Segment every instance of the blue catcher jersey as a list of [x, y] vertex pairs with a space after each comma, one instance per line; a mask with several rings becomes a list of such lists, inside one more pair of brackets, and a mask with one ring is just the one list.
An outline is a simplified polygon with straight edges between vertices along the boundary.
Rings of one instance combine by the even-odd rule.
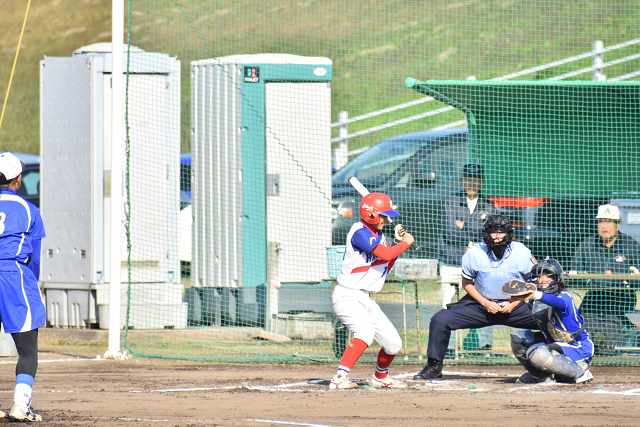
[[[583, 318], [578, 310], [572, 297], [569, 293], [563, 291], [556, 295], [548, 294], [543, 294], [540, 301], [554, 309], [550, 321], [556, 328], [570, 333], [580, 330], [583, 325]], [[567, 343], [559, 341], [555, 341], [552, 337], [545, 333], [545, 340], [549, 343], [555, 342], [562, 347], [564, 354], [571, 359], [577, 362], [584, 362], [588, 363], [592, 360], [594, 353], [594, 346], [586, 329], [581, 334], [574, 343]]]

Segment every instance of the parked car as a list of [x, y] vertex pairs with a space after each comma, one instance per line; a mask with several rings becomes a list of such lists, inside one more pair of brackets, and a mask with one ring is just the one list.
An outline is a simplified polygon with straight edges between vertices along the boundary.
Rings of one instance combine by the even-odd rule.
[[181, 154], [180, 157], [180, 210], [191, 204], [191, 161], [192, 157], [190, 153], [186, 154]]
[[190, 264], [192, 257], [192, 238], [193, 218], [191, 202], [191, 163], [192, 155], [189, 153], [180, 155], [180, 208], [179, 219], [178, 250], [181, 263], [181, 276], [186, 277], [190, 276]]
[[571, 266], [572, 259], [578, 247], [583, 240], [596, 233], [597, 222], [594, 218], [599, 206], [609, 202], [609, 198], [575, 199], [514, 198], [489, 197], [513, 222], [515, 227], [515, 237], [529, 248], [535, 258], [539, 260], [547, 256], [552, 256], [568, 271]]
[[[462, 128], [436, 132], [429, 131], [397, 136], [382, 141], [358, 156], [333, 175], [332, 192], [334, 207], [334, 217], [332, 225], [332, 245], [343, 245], [351, 225], [359, 220], [358, 205], [361, 198], [347, 181], [350, 176], [356, 176], [371, 192], [381, 192], [389, 195], [401, 214], [398, 220], [412, 233], [421, 249], [420, 253], [408, 252], [408, 256], [423, 258], [438, 258], [437, 247], [444, 201], [449, 195], [460, 190], [459, 178], [464, 165], [468, 160], [467, 129]], [[596, 230], [595, 214], [599, 205], [609, 201], [600, 197], [586, 200], [518, 197], [488, 197], [500, 210], [510, 217], [515, 227], [515, 237], [529, 247], [536, 258], [540, 259], [548, 255], [554, 257], [567, 267], [579, 243]]]
[[359, 220], [358, 207], [361, 198], [348, 182], [349, 177], [356, 176], [369, 191], [385, 193], [390, 197], [401, 214], [401, 221], [414, 236], [421, 249], [420, 258], [437, 258], [437, 242], [444, 199], [459, 188], [459, 177], [468, 157], [467, 152], [467, 140], [468, 132], [466, 128], [437, 131], [428, 131], [396, 136], [380, 142], [358, 156], [333, 175], [332, 182], [332, 198], [337, 212], [333, 221], [332, 244], [342, 245], [352, 224]]
[[19, 195], [39, 208], [40, 204], [40, 163], [39, 156], [30, 154], [17, 153], [13, 153], [24, 165], [24, 170], [22, 176], [23, 183], [17, 194]]

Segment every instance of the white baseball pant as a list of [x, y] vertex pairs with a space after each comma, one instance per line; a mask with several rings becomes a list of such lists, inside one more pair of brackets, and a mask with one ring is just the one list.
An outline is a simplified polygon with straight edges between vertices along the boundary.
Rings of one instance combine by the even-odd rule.
[[347, 288], [338, 284], [332, 294], [333, 309], [340, 321], [354, 334], [354, 338], [358, 338], [369, 345], [375, 340], [384, 350], [387, 354], [392, 355], [398, 354], [402, 347], [401, 337], [394, 326], [375, 301], [370, 298], [368, 291]]

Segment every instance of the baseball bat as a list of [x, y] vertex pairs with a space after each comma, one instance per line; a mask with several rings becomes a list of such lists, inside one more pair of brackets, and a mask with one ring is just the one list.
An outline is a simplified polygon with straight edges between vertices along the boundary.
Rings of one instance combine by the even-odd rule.
[[[353, 176], [352, 176], [350, 177], [349, 177], [348, 181], [352, 186], [360, 195], [364, 197], [370, 193], [363, 184], [359, 181], [357, 177]], [[415, 242], [411, 244], [411, 246], [416, 252], [420, 251], [420, 247], [417, 246]], [[393, 222], [392, 218], [389, 217], [388, 219], [390, 224], [394, 223]]]

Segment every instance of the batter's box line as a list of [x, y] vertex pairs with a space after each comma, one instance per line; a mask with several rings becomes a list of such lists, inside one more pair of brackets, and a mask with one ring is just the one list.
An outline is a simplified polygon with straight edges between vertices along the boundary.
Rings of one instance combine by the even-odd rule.
[[285, 421], [265, 419], [247, 419], [248, 421], [252, 421], [262, 423], [282, 424], [287, 425], [304, 426], [313, 427], [338, 427], [338, 426], [322, 424], [313, 423], [297, 422]]

